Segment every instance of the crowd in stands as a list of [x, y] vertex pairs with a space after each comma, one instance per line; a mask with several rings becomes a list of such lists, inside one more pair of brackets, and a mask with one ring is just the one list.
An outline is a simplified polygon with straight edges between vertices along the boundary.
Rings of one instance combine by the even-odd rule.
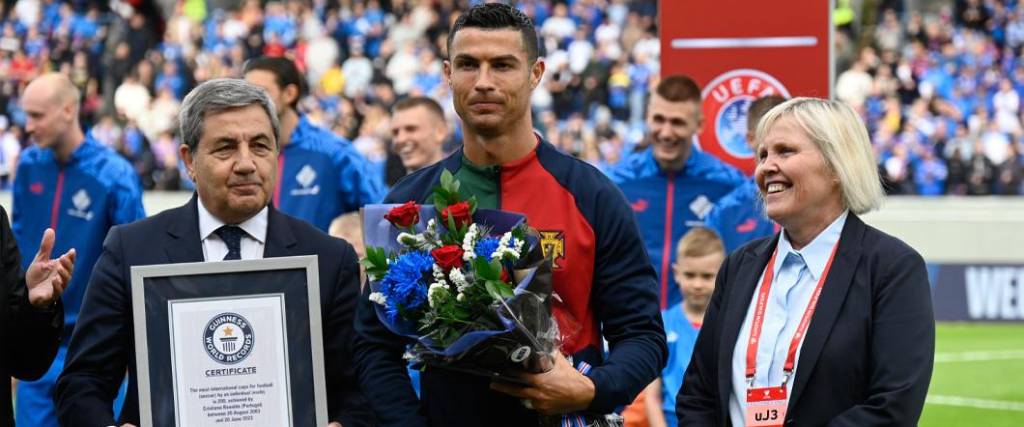
[[846, 70], [838, 74], [835, 91], [837, 97], [857, 108], [864, 117], [875, 148], [881, 173], [891, 194], [1021, 195], [1024, 166], [1021, 98], [1024, 94], [1024, 62], [1021, 53], [1024, 46], [1024, 11], [1015, 0], [959, 0], [941, 7], [936, 13], [883, 9], [870, 37], [873, 43], [863, 47], [845, 64], [839, 65]]
[[[427, 95], [443, 104], [453, 133], [447, 150], [457, 147], [461, 137], [442, 71], [447, 28], [460, 11], [479, 0], [352, 0], [262, 1], [181, 0], [166, 20], [150, 1], [19, 0], [7, 9], [0, 2], [0, 186], [11, 176], [18, 149], [28, 143], [18, 100], [25, 83], [40, 72], [57, 69], [68, 73], [83, 94], [81, 118], [93, 137], [119, 151], [133, 163], [146, 189], [187, 189], [177, 154], [176, 112], [181, 99], [195, 84], [217, 77], [238, 77], [246, 59], [262, 55], [294, 58], [306, 77], [310, 95], [299, 104], [310, 120], [345, 137], [384, 174], [389, 162], [389, 110], [394, 101], [408, 95]], [[1020, 61], [1024, 35], [1024, 13], [1013, 0], [965, 0], [935, 12], [879, 10], [877, 25], [839, 33], [836, 95], [862, 112], [877, 150], [879, 166], [892, 194], [1022, 194], [1024, 153], [1020, 101], [1024, 91], [1024, 62]], [[613, 165], [642, 141], [645, 99], [659, 76], [659, 52], [657, 0], [523, 0], [515, 3], [536, 21], [548, 70], [533, 98], [535, 125], [544, 137], [561, 149], [603, 168]], [[858, 50], [859, 31], [874, 31]]]

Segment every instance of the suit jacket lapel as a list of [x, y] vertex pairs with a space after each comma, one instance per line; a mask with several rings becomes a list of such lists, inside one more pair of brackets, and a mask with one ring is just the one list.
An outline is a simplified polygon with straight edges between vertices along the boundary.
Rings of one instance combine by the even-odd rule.
[[195, 193], [186, 205], [176, 208], [176, 212], [169, 216], [172, 220], [166, 231], [169, 237], [164, 247], [167, 256], [170, 263], [204, 262], [202, 243], [199, 235], [198, 206], [197, 196]]
[[727, 304], [723, 313], [721, 340], [719, 344], [718, 359], [719, 401], [720, 413], [728, 417], [728, 402], [732, 387], [732, 363], [734, 347], [752, 299], [757, 282], [765, 268], [778, 241], [778, 233], [775, 238], [766, 240], [761, 244], [749, 251], [745, 252], [735, 277], [729, 279], [730, 293], [724, 300]]
[[281, 257], [295, 255], [294, 250], [297, 243], [288, 220], [283, 213], [279, 212], [273, 206], [269, 206], [266, 241], [264, 247], [264, 258]]
[[791, 411], [807, 384], [828, 337], [846, 299], [861, 253], [861, 243], [865, 229], [864, 223], [851, 212], [848, 217], [840, 238], [838, 251], [822, 289], [820, 299], [813, 315], [800, 351], [792, 393], [788, 406]]

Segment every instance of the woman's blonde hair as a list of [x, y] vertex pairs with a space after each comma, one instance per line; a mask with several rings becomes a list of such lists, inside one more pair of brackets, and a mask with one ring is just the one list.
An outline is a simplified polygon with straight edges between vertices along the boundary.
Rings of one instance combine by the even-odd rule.
[[884, 194], [875, 159], [867, 131], [859, 116], [847, 105], [839, 101], [805, 97], [798, 97], [785, 102], [771, 109], [762, 117], [757, 126], [755, 137], [760, 145], [773, 125], [782, 118], [791, 118], [797, 125], [822, 152], [826, 165], [835, 173], [839, 180], [843, 201], [846, 207], [856, 214], [862, 214], [879, 208], [884, 198]]

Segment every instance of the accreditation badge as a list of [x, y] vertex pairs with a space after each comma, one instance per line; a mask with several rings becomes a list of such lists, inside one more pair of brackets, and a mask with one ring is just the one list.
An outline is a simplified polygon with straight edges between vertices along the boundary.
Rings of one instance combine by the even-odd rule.
[[784, 385], [777, 387], [751, 388], [747, 390], [745, 422], [746, 427], [782, 427], [784, 422], [788, 403], [786, 387]]

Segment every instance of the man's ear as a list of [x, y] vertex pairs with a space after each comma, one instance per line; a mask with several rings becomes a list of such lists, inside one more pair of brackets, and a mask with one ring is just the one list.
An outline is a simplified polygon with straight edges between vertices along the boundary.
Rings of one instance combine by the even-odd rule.
[[196, 181], [194, 170], [194, 159], [191, 151], [186, 144], [180, 144], [179, 149], [180, 158], [182, 159], [186, 167], [186, 169], [191, 180], [194, 182]]
[[300, 91], [297, 85], [291, 84], [285, 86], [282, 92], [282, 96], [285, 103], [288, 108], [291, 108], [291, 105], [298, 99]]
[[443, 146], [444, 141], [448, 138], [448, 129], [446, 121], [442, 120], [434, 124], [434, 130], [435, 134], [440, 141]]
[[443, 61], [443, 78], [446, 84], [451, 88], [452, 88], [451, 74], [452, 68], [451, 62], [448, 60]]
[[61, 109], [61, 113], [62, 112], [66, 121], [70, 121], [74, 120], [77, 116], [78, 110], [78, 106], [72, 101], [67, 101]]
[[544, 59], [538, 57], [535, 61], [530, 70], [531, 74], [531, 88], [534, 89], [538, 86], [543, 76], [546, 66]]

